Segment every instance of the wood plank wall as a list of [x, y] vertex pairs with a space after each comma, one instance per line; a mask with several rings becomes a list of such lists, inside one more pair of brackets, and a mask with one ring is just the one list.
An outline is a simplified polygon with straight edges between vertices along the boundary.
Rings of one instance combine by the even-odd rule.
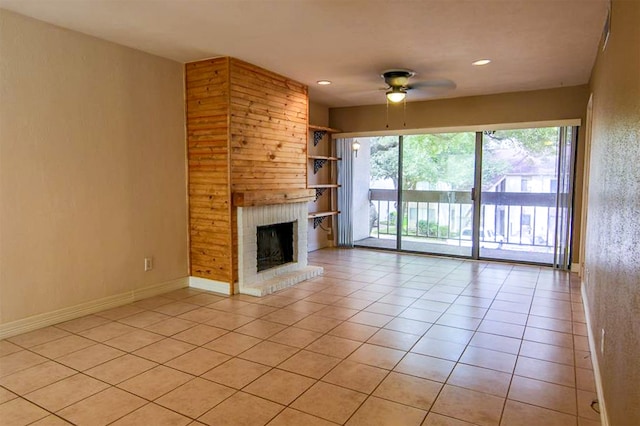
[[[231, 115], [230, 127], [231, 145], [231, 192], [257, 191], [307, 188], [307, 157], [308, 97], [307, 87], [290, 79], [236, 59], [231, 59], [231, 103], [230, 107]], [[234, 252], [237, 252], [236, 209], [232, 212]], [[237, 262], [235, 262], [233, 279], [237, 280]]]
[[230, 249], [232, 235], [229, 151], [229, 58], [218, 58], [209, 60], [186, 64], [185, 76], [186, 80], [186, 100], [189, 190], [190, 241], [190, 255], [191, 275], [228, 283], [232, 282], [234, 254]]
[[308, 91], [306, 86], [282, 76], [233, 58], [217, 58], [186, 65], [187, 99], [187, 129], [188, 133], [191, 236], [191, 275], [230, 283], [230, 293], [237, 278], [237, 251], [236, 208], [231, 205], [231, 193], [240, 192], [307, 188]]
[[265, 70], [232, 58], [231, 63], [231, 156], [232, 192], [294, 188], [299, 189], [306, 188], [308, 101], [306, 86]]

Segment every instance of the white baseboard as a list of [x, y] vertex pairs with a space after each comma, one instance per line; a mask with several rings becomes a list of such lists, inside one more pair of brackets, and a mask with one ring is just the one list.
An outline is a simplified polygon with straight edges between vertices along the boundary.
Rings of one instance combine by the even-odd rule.
[[175, 290], [180, 288], [187, 287], [189, 282], [188, 277], [185, 277], [116, 295], [106, 297], [86, 302], [76, 305], [2, 324], [0, 324], [0, 340], [13, 336], [70, 320], [101, 311], [124, 305], [144, 298], [153, 296]]
[[226, 295], [230, 295], [230, 287], [229, 283], [222, 282], [203, 278], [190, 276], [189, 279], [189, 287], [219, 293]]
[[133, 295], [134, 301], [135, 301], [155, 296], [166, 293], [182, 288], [189, 287], [189, 277], [182, 277], [177, 279], [154, 285], [134, 290]]
[[575, 263], [572, 263], [570, 268], [571, 272], [579, 274], [581, 269], [581, 263], [579, 262]]
[[608, 417], [603, 392], [603, 388], [599, 365], [600, 365], [597, 346], [593, 337], [590, 316], [588, 299], [585, 290], [584, 280], [582, 280], [581, 287], [581, 292], [585, 313], [587, 328], [588, 341], [591, 354], [593, 368], [599, 407], [600, 411], [601, 423], [602, 426], [609, 426]]

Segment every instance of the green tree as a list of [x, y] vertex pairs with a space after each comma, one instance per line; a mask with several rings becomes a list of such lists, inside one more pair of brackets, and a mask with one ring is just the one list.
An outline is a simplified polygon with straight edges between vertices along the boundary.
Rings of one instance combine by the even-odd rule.
[[521, 129], [484, 132], [484, 139], [485, 149], [509, 148], [523, 151], [532, 156], [546, 156], [551, 155], [555, 157], [557, 153], [557, 142], [559, 138], [559, 127], [549, 127], [547, 128]]
[[[475, 132], [427, 134], [403, 136], [403, 188], [407, 190], [416, 189], [418, 183], [423, 182], [433, 185], [443, 183], [453, 190], [465, 190], [473, 186], [474, 177], [475, 147]], [[514, 156], [544, 157], [557, 155], [558, 127], [548, 128], [505, 130], [484, 133], [483, 144], [483, 183], [490, 185], [507, 172], [512, 164], [503, 156], [493, 154], [503, 150], [512, 151]], [[396, 189], [398, 186], [398, 157], [399, 137], [395, 136], [372, 138], [371, 147], [371, 180], [391, 179]]]
[[[418, 182], [426, 182], [432, 185], [442, 182], [449, 184], [454, 189], [468, 185], [473, 182], [473, 158], [475, 139], [475, 135], [471, 133], [456, 133], [454, 134], [428, 134], [404, 136], [403, 141], [403, 188], [409, 190], [416, 189]], [[371, 176], [372, 180], [383, 179], [391, 179], [396, 189], [398, 185], [398, 155], [399, 137], [380, 137], [373, 140], [371, 146]]]
[[399, 142], [398, 137], [390, 136], [371, 138], [370, 147], [371, 181], [380, 180], [391, 179], [394, 185], [394, 189], [398, 187], [398, 150]]

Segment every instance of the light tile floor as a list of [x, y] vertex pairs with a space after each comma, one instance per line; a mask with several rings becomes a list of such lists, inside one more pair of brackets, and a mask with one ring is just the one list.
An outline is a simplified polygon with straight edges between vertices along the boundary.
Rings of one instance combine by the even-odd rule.
[[326, 249], [309, 254], [311, 263], [325, 267], [325, 275], [266, 297], [222, 296], [191, 289], [183, 289], [0, 341], [0, 424], [5, 425], [111, 424], [118, 425], [332, 425], [546, 425], [599, 426], [599, 417], [589, 406], [596, 395], [584, 315], [577, 276], [545, 268], [360, 250]]

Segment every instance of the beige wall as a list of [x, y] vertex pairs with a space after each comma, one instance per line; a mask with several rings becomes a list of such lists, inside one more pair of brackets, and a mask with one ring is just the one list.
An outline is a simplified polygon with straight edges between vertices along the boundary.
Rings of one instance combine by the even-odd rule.
[[[584, 119], [590, 90], [587, 85], [562, 88], [448, 99], [420, 102], [408, 102], [406, 108], [406, 126], [403, 126], [402, 105], [389, 105], [389, 128], [386, 127], [386, 105], [378, 105], [330, 109], [330, 125], [345, 132], [360, 132], [392, 130], [466, 127], [484, 129], [496, 124], [523, 123], [576, 119]], [[579, 255], [580, 237], [579, 233], [582, 199], [582, 175], [584, 132], [579, 132], [577, 159], [575, 208], [574, 215], [573, 261], [576, 265], [580, 262]]]
[[[592, 77], [591, 87], [593, 91], [593, 115], [588, 213], [586, 236], [585, 286], [592, 335], [595, 339], [596, 350], [610, 425], [640, 425], [640, 175], [640, 34], [640, 2], [614, 0], [612, 6], [611, 35], [605, 52], [599, 53]], [[600, 355], [601, 333], [605, 330], [604, 353]]]
[[323, 105], [309, 101], [309, 124], [319, 126], [329, 126], [329, 108]]
[[[187, 233], [183, 91], [183, 72], [180, 64], [0, 10], [0, 258], [0, 323], [6, 323], [187, 276]], [[143, 259], [153, 255], [155, 268], [145, 274]]]
[[484, 126], [494, 124], [530, 122], [582, 118], [588, 101], [588, 86], [575, 86], [564, 88], [500, 94], [418, 102], [408, 102], [406, 108], [406, 126], [403, 126], [403, 105], [389, 105], [389, 129], [386, 128], [386, 105], [376, 105], [356, 107], [334, 108], [330, 109], [330, 125], [346, 132], [375, 131], [468, 126]]

